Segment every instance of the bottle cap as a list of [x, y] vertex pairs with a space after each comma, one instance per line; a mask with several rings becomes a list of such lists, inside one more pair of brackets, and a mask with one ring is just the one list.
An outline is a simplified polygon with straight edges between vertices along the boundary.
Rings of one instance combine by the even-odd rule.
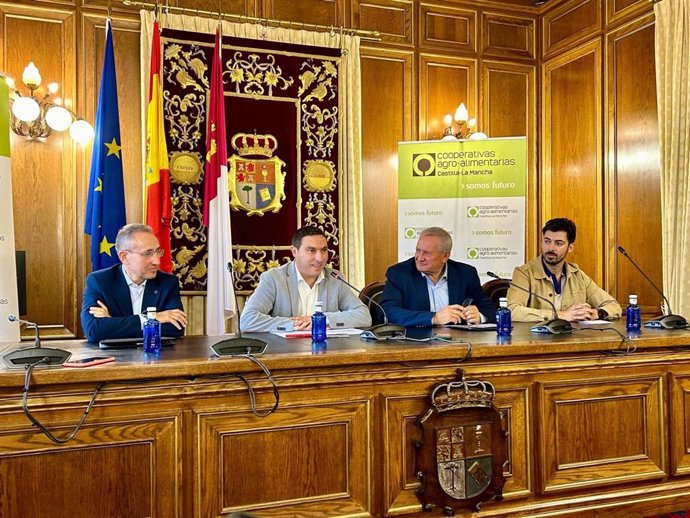
[[507, 307], [508, 302], [506, 297], [500, 297], [499, 300], [499, 306], [502, 307]]
[[151, 318], [154, 317], [155, 317], [157, 311], [156, 307], [147, 307], [146, 309], [147, 317]]
[[635, 294], [630, 294], [629, 297], [629, 303], [632, 304], [636, 305], [637, 304], [638, 296]]
[[323, 304], [321, 301], [317, 301], [316, 303], [315, 301], [315, 306], [314, 308], [315, 312], [323, 312]]

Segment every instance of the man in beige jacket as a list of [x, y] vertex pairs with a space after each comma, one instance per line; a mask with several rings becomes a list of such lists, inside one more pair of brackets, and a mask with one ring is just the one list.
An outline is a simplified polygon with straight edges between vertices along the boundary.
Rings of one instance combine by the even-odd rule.
[[[576, 234], [576, 224], [567, 218], [556, 218], [547, 222], [542, 231], [542, 255], [513, 270], [512, 283], [524, 288], [551, 301], [556, 308], [559, 318], [572, 322], [577, 321], [599, 319], [617, 319], [622, 315], [622, 309], [618, 302], [600, 287], [575, 264], [565, 262], [567, 255], [573, 251]], [[553, 310], [548, 303], [515, 287], [510, 287], [507, 294], [508, 306], [512, 313], [512, 321], [535, 322], [553, 318]]]

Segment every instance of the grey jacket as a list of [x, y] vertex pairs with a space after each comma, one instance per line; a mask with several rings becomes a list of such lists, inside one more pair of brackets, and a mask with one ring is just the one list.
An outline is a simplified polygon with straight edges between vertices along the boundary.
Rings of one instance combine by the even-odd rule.
[[[242, 312], [240, 322], [242, 331], [250, 332], [293, 331], [293, 323], [290, 317], [298, 316], [299, 299], [298, 278], [295, 265], [291, 262], [280, 267], [268, 270], [260, 276], [259, 285], [247, 301]], [[333, 329], [359, 327], [368, 327], [372, 324], [369, 309], [358, 298], [351, 288], [330, 276], [331, 269], [325, 268], [325, 276], [319, 287], [319, 299], [323, 304], [329, 327]]]

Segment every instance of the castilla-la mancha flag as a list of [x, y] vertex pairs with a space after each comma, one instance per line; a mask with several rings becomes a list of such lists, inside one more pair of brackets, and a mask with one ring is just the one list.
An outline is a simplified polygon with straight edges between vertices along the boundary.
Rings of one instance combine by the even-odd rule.
[[164, 252], [160, 262], [160, 269], [167, 272], [172, 272], [172, 265], [170, 231], [171, 207], [169, 166], [164, 127], [162, 93], [160, 73], [161, 67], [161, 47], [158, 20], [155, 20], [153, 28], [151, 51], [150, 76], [147, 121], [145, 189], [145, 220], [147, 225], [151, 226]]
[[232, 268], [231, 269], [232, 254], [228, 181], [227, 154], [223, 82], [222, 77], [221, 50], [222, 46], [220, 28], [216, 32], [214, 52], [212, 62], [211, 82], [207, 120], [206, 158], [204, 180], [204, 194], [203, 221], [208, 229], [208, 241], [206, 319], [206, 335], [217, 335], [225, 333], [226, 319], [234, 315], [235, 307]]

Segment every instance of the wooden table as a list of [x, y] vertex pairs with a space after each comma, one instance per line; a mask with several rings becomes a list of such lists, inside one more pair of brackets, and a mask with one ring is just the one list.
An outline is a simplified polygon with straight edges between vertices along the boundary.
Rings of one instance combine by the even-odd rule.
[[[20, 406], [24, 372], [0, 368], [0, 518], [156, 517], [161, 518], [215, 517], [243, 509], [259, 516], [424, 516], [414, 492], [412, 433], [414, 420], [426, 407], [430, 388], [453, 378], [461, 367], [469, 378], [490, 381], [496, 388], [496, 406], [507, 412], [510, 434], [505, 502], [487, 504], [481, 516], [554, 516], [573, 511], [570, 516], [640, 516], [690, 507], [690, 331], [646, 331], [623, 346], [615, 331], [583, 331], [561, 336], [532, 335], [527, 324], [517, 324], [509, 343], [498, 343], [495, 333], [450, 331], [454, 340], [470, 340], [473, 354], [466, 362], [467, 343], [366, 343], [357, 337], [329, 339], [326, 352], [313, 352], [309, 339], [284, 339], [271, 335], [250, 335], [270, 342], [263, 360], [274, 376], [280, 391], [280, 406], [274, 414], [261, 419], [252, 413], [243, 376], [255, 387], [260, 410], [273, 404], [273, 390], [260, 369], [246, 358], [215, 358], [208, 346], [218, 340], [208, 337], [183, 338], [157, 358], [145, 358], [141, 350], [116, 350], [117, 362], [83, 369], [35, 368], [31, 381], [30, 409], [55, 433], [65, 435], [79, 419], [97, 383], [106, 382], [90, 415], [76, 437], [65, 445], [54, 444], [29, 423]], [[103, 354], [95, 345], [77, 341], [50, 343], [83, 357]], [[629, 355], [618, 354], [629, 346], [637, 349]], [[413, 330], [419, 336], [429, 330]]]

